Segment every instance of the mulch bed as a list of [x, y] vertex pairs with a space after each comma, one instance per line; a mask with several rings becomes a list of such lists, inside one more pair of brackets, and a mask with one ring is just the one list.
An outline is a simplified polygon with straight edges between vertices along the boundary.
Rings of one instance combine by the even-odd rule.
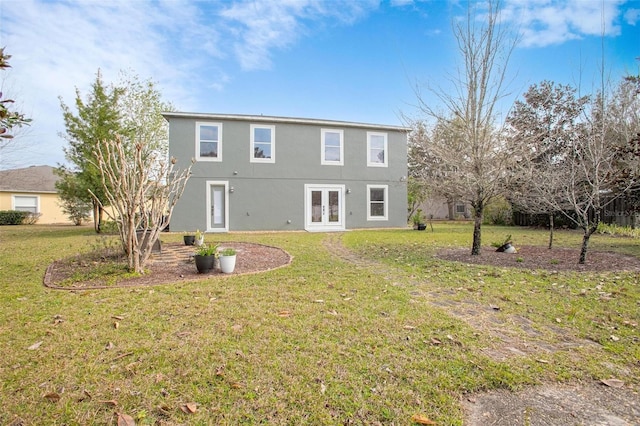
[[580, 249], [556, 248], [548, 249], [547, 247], [535, 246], [517, 246], [517, 253], [511, 254], [496, 251], [494, 247], [483, 247], [480, 255], [470, 255], [470, 248], [460, 248], [445, 250], [438, 253], [436, 257], [440, 259], [473, 264], [526, 269], [540, 269], [552, 271], [578, 271], [585, 272], [590, 271], [594, 272], [601, 271], [640, 271], [640, 258], [615, 252], [588, 250], [585, 264], [578, 264]]
[[291, 264], [292, 257], [285, 251], [279, 248], [260, 244], [237, 242], [225, 242], [220, 244], [220, 248], [230, 247], [236, 249], [237, 253], [236, 267], [232, 274], [224, 274], [218, 270], [205, 274], [198, 274], [193, 258], [194, 246], [186, 246], [181, 243], [163, 243], [162, 248], [162, 253], [153, 255], [147, 268], [148, 272], [144, 275], [120, 279], [114, 284], [107, 285], [105, 279], [96, 279], [60, 286], [64, 281], [75, 273], [95, 269], [99, 262], [113, 262], [113, 259], [88, 259], [84, 256], [56, 261], [49, 266], [44, 276], [44, 285], [50, 288], [72, 290], [80, 290], [134, 286], [144, 286], [183, 282], [207, 278], [218, 278], [243, 274], [263, 272]]

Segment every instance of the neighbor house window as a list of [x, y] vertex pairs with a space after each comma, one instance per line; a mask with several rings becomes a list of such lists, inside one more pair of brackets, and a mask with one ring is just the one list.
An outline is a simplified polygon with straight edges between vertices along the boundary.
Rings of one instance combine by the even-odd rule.
[[196, 159], [202, 161], [222, 161], [222, 123], [216, 123], [198, 122], [196, 125]]
[[367, 201], [368, 207], [367, 220], [388, 220], [388, 185], [367, 185]]
[[35, 214], [38, 213], [39, 208], [38, 207], [38, 196], [13, 196], [13, 210], [30, 212]]
[[250, 162], [258, 162], [275, 163], [275, 126], [252, 125], [250, 126], [251, 138], [251, 155]]
[[387, 167], [388, 162], [387, 155], [387, 133], [367, 132], [367, 165], [371, 167]]
[[459, 214], [464, 215], [466, 212], [466, 208], [465, 204], [461, 203], [457, 203], [459, 204], [456, 204], [456, 213]]
[[322, 153], [321, 164], [326, 165], [343, 165], [343, 154], [344, 150], [343, 141], [343, 130], [321, 129], [321, 151]]

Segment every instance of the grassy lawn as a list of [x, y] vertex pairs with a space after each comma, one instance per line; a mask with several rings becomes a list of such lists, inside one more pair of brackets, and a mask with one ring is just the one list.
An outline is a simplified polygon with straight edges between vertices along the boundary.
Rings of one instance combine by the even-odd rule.
[[[343, 244], [376, 264], [370, 267], [348, 263], [334, 256], [322, 242], [328, 235], [304, 233], [225, 234], [223, 239], [262, 243], [282, 247], [295, 257], [291, 266], [262, 274], [209, 279], [185, 284], [71, 292], [43, 288], [43, 273], [53, 260], [90, 251], [98, 239], [89, 228], [32, 226], [0, 228], [0, 424], [5, 425], [19, 417], [26, 424], [116, 424], [118, 412], [132, 417], [139, 424], [287, 424], [412, 424], [411, 417], [418, 413], [442, 425], [462, 425], [461, 397], [470, 392], [499, 388], [515, 389], [540, 382], [618, 378], [637, 390], [640, 386], [640, 282], [635, 273], [553, 273], [467, 265], [437, 260], [431, 256], [441, 247], [470, 246], [472, 229], [470, 224], [436, 224], [433, 233], [407, 230], [347, 232], [342, 236]], [[495, 334], [449, 312], [448, 306], [494, 307], [492, 321], [507, 325], [515, 318], [525, 318], [529, 328], [537, 329], [536, 340], [561, 349], [527, 353], [502, 359], [489, 356], [487, 349], [501, 345]], [[511, 233], [516, 244], [546, 244], [547, 232], [528, 229], [488, 227], [482, 227], [485, 246]], [[640, 257], [640, 240], [594, 235], [590, 248], [616, 250]], [[579, 247], [581, 234], [564, 230], [556, 234], [556, 247]], [[526, 342], [531, 336], [516, 326], [512, 339]], [[593, 344], [563, 346], [565, 337]], [[181, 241], [181, 234], [166, 234], [162, 241]], [[434, 303], [444, 297], [450, 305]]]

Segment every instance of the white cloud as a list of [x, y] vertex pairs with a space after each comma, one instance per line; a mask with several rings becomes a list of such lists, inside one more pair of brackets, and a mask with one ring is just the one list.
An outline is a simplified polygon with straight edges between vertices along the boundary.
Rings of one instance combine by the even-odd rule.
[[267, 69], [271, 67], [271, 50], [276, 49], [286, 49], [292, 45], [300, 38], [309, 34], [310, 30], [309, 26], [320, 21], [329, 20], [334, 20], [336, 24], [351, 24], [369, 10], [377, 6], [377, 2], [373, 0], [365, 1], [327, 2], [320, 0], [248, 0], [234, 3], [219, 14], [225, 18], [233, 29], [229, 30], [235, 40], [234, 49], [241, 65], [244, 70]]
[[566, 1], [550, 0], [508, 0], [503, 10], [503, 18], [515, 24], [520, 28], [522, 36], [522, 46], [529, 47], [543, 47], [549, 45], [560, 44], [566, 41], [602, 34], [609, 36], [615, 36], [620, 34], [621, 29], [617, 22], [621, 12], [620, 7], [625, 0], [608, 0], [603, 2], [595, 0], [570, 0]]
[[624, 17], [626, 23], [630, 25], [635, 26], [640, 20], [640, 9], [630, 9], [625, 12]]
[[120, 69], [130, 69], [143, 79], [151, 78], [156, 81], [164, 97], [181, 110], [200, 110], [209, 96], [202, 92], [220, 92], [232, 81], [235, 69], [251, 70], [270, 68], [272, 51], [289, 48], [300, 39], [320, 29], [327, 21], [329, 26], [350, 24], [378, 5], [376, 0], [333, 2], [310, 0], [239, 1], [232, 3], [180, 0], [137, 1], [123, 0], [96, 1], [88, 0], [53, 1], [45, 0], [0, 0], [2, 17], [0, 39], [8, 54], [12, 55], [12, 83], [20, 94], [20, 100], [33, 121], [27, 142], [37, 147], [29, 152], [33, 162], [64, 162], [62, 147], [65, 143], [57, 134], [64, 130], [58, 96], [68, 105], [73, 105], [76, 87], [86, 96], [99, 68], [106, 83], [116, 82]]

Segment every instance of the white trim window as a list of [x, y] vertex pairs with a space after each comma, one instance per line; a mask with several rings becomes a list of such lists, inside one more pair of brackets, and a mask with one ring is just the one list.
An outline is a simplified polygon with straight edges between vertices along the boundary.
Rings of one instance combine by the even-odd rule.
[[367, 132], [367, 167], [388, 167], [388, 142], [387, 133], [375, 132]]
[[252, 124], [250, 127], [251, 136], [250, 137], [251, 144], [250, 149], [250, 162], [263, 163], [275, 163], [275, 126], [269, 125], [256, 125]]
[[12, 210], [29, 212], [35, 214], [39, 213], [39, 196], [16, 195], [12, 195]]
[[321, 165], [338, 165], [342, 166], [344, 163], [344, 137], [343, 130], [329, 129], [321, 129]]
[[222, 123], [200, 122], [196, 122], [196, 138], [195, 142], [196, 160], [201, 161], [222, 161]]
[[388, 220], [388, 185], [367, 185], [367, 220], [372, 221], [384, 221]]

